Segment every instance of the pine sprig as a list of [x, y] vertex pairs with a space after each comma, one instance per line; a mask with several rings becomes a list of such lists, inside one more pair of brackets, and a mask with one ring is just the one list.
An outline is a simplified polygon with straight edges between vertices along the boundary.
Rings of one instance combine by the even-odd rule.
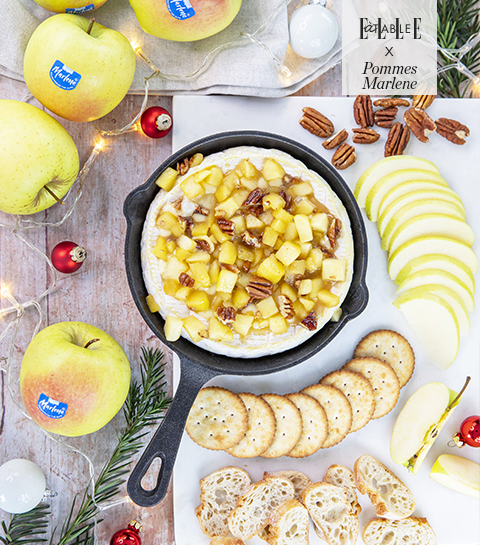
[[36, 543], [47, 542], [46, 538], [38, 537], [46, 533], [48, 525], [47, 517], [50, 513], [49, 506], [40, 504], [30, 511], [22, 514], [17, 514], [13, 516], [8, 527], [3, 520], [1, 524], [4, 536], [0, 536], [0, 542], [5, 545], [26, 545], [32, 543]]

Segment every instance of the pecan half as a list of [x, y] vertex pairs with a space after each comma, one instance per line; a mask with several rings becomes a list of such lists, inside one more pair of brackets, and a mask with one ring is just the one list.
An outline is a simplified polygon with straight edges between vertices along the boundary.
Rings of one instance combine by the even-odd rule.
[[410, 104], [408, 100], [399, 98], [389, 97], [388, 98], [384, 98], [376, 100], [373, 104], [376, 106], [384, 108], [396, 107], [403, 106], [407, 107], [411, 105]]
[[320, 137], [330, 137], [334, 132], [334, 124], [325, 116], [313, 108], [309, 107], [306, 107], [301, 110], [305, 113], [299, 121], [300, 125], [314, 135]]
[[175, 209], [175, 210], [180, 211], [181, 209], [182, 204], [183, 200], [183, 197], [179, 197], [181, 198], [175, 200], [172, 204]]
[[191, 288], [193, 287], [195, 282], [194, 279], [187, 274], [183, 272], [182, 272], [179, 277], [179, 281], [181, 285], [187, 287]]
[[286, 193], [283, 189], [279, 193], [282, 198], [283, 198], [286, 204], [285, 205], [285, 210], [289, 211], [291, 207], [293, 199], [291, 195]]
[[252, 205], [248, 207], [248, 211], [251, 215], [252, 214], [257, 217], [261, 215], [264, 211], [263, 206], [262, 204], [255, 204], [257, 205]]
[[251, 267], [251, 261], [248, 260], [244, 260], [242, 264], [241, 269], [243, 272], [248, 273]]
[[374, 113], [374, 120], [376, 125], [385, 128], [391, 128], [394, 122], [398, 112], [398, 107], [389, 107], [391, 108], [386, 108], [378, 110]]
[[210, 211], [206, 208], [201, 205], [198, 205], [195, 210], [194, 213], [197, 213], [206, 216], [208, 216]]
[[312, 311], [301, 321], [301, 325], [310, 331], [313, 331], [317, 329], [317, 319], [316, 315], [314, 311]]
[[235, 225], [233, 221], [228, 220], [224, 218], [218, 218], [216, 222], [219, 227], [221, 231], [231, 236], [235, 236]]
[[405, 126], [400, 122], [396, 122], [392, 127], [389, 132], [385, 146], [385, 151], [384, 153], [385, 157], [396, 155], [402, 155], [405, 150], [407, 145], [410, 138], [410, 129], [405, 124]]
[[280, 313], [286, 320], [291, 320], [295, 318], [295, 313], [292, 302], [290, 298], [284, 295], [279, 295], [277, 299]]
[[429, 142], [428, 135], [436, 130], [436, 126], [434, 122], [427, 113], [423, 110], [415, 108], [409, 108], [404, 115], [404, 120], [406, 124], [417, 138], [422, 142], [426, 143]]
[[333, 149], [345, 141], [348, 137], [348, 132], [344, 129], [342, 129], [323, 142], [322, 145], [324, 148], [329, 150]]
[[451, 142], [458, 145], [463, 145], [470, 133], [470, 131], [468, 127], [455, 120], [450, 119], [446, 118], [439, 118], [436, 122], [436, 129], [439, 134], [444, 137]]
[[234, 264], [220, 263], [220, 267], [221, 269], [225, 269], [232, 272], [236, 274], [238, 274], [240, 271], [239, 267], [238, 267]]
[[213, 243], [209, 238], [208, 236], [202, 236], [194, 239], [196, 246], [199, 250], [204, 251], [208, 253], [212, 253], [214, 251], [215, 247]]
[[352, 139], [354, 143], [364, 144], [368, 144], [376, 142], [380, 138], [380, 134], [373, 129], [369, 128], [355, 128], [351, 131], [354, 133]]
[[181, 162], [177, 163], [177, 165], [176, 169], [179, 174], [183, 176], [187, 173], [190, 167], [190, 159], [188, 158], [184, 158]]
[[337, 148], [332, 158], [332, 162], [333, 166], [339, 170], [343, 170], [349, 167], [354, 164], [357, 158], [354, 147], [348, 144], [344, 143]]
[[263, 191], [259, 188], [257, 188], [250, 192], [250, 193], [245, 200], [242, 205], [243, 206], [247, 206], [254, 205], [260, 203], [263, 197]]
[[262, 244], [260, 239], [257, 237], [253, 235], [252, 235], [248, 230], [241, 234], [241, 236], [242, 242], [247, 246], [251, 247], [260, 248]]
[[218, 318], [222, 323], [226, 325], [235, 321], [236, 315], [236, 310], [232, 307], [225, 307], [222, 305], [216, 308], [216, 314]]
[[273, 285], [271, 281], [267, 279], [256, 276], [253, 276], [249, 283], [247, 284], [246, 289], [248, 293], [252, 298], [257, 299], [264, 299], [272, 295], [273, 291]]
[[358, 95], [355, 100], [353, 105], [354, 115], [355, 120], [358, 125], [362, 127], [370, 127], [374, 125], [374, 121], [373, 108], [371, 98], [369, 95]]
[[419, 109], [424, 110], [430, 106], [433, 102], [436, 97], [436, 95], [413, 95], [412, 102], [412, 107], [415, 108]]
[[191, 229], [194, 223], [191, 217], [185, 217], [179, 216], [179, 218], [183, 223], [184, 221], [185, 229], [185, 233], [190, 236], [191, 234]]
[[341, 220], [337, 218], [334, 218], [330, 224], [327, 234], [327, 237], [330, 243], [331, 249], [335, 250], [337, 242], [337, 239], [340, 233], [341, 229]]

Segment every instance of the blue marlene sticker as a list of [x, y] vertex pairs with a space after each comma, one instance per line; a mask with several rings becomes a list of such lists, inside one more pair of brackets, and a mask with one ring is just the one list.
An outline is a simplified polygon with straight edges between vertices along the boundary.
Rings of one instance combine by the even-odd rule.
[[196, 14], [192, 6], [188, 0], [166, 0], [168, 10], [173, 17], [179, 20], [184, 20], [192, 17]]
[[50, 70], [50, 77], [54, 84], [64, 90], [71, 90], [75, 89], [79, 82], [82, 76], [81, 75], [65, 65], [65, 64], [58, 60], [55, 62]]
[[55, 400], [42, 393], [39, 398], [37, 404], [40, 411], [45, 415], [50, 418], [56, 419], [60, 419], [64, 417], [66, 413], [68, 408], [67, 404]]
[[91, 4], [77, 8], [66, 8], [65, 11], [66, 13], [77, 14], [86, 13], [91, 11], [95, 9], [95, 5], [93, 3]]

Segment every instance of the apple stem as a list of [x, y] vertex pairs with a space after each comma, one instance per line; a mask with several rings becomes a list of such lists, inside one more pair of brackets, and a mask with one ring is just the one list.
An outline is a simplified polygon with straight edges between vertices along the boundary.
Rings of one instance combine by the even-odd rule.
[[96, 338], [94, 338], [87, 342], [87, 343], [84, 347], [85, 349], [89, 348], [89, 346], [96, 342], [100, 341], [100, 339]]
[[446, 411], [450, 410], [451, 407], [460, 399], [467, 387], [471, 379], [471, 377], [467, 376], [466, 381], [460, 392], [458, 394], [450, 404], [447, 408]]
[[88, 33], [86, 34], [90, 34], [91, 31], [94, 23], [95, 22], [95, 18], [93, 17], [90, 18], [90, 23], [88, 27], [86, 32]]
[[66, 204], [59, 198], [54, 194], [52, 190], [47, 187], [49, 186], [44, 186], [44, 189], [58, 202], [62, 205]]

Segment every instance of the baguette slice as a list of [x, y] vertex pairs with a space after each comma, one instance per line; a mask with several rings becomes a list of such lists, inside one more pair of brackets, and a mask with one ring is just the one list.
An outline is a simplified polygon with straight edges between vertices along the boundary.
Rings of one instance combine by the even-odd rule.
[[277, 507], [270, 517], [267, 525], [259, 536], [271, 545], [309, 545], [309, 516], [306, 507], [299, 501], [295, 499], [291, 499], [284, 502]]
[[355, 515], [359, 515], [362, 510], [355, 491], [356, 487], [354, 475], [350, 469], [342, 465], [334, 464], [329, 467], [324, 477], [323, 481], [337, 486], [346, 488], [347, 498], [352, 507], [352, 511]]
[[210, 545], [244, 545], [244, 542], [240, 539], [232, 537], [218, 536], [216, 536], [211, 538]]
[[383, 464], [370, 455], [363, 455], [354, 463], [354, 474], [358, 490], [363, 494], [368, 494], [377, 515], [384, 518], [396, 520], [405, 518], [412, 514], [416, 505], [413, 494], [401, 480]]
[[220, 536], [227, 536], [229, 532], [227, 520], [229, 514], [236, 506], [238, 498], [244, 493], [251, 484], [251, 480], [247, 472], [237, 467], [226, 467], [216, 471], [202, 479], [200, 483], [201, 494], [200, 495], [201, 504], [196, 508], [195, 513], [201, 529], [208, 537]]
[[347, 543], [356, 544], [358, 536], [359, 526], [358, 516], [352, 513], [351, 505], [348, 501], [345, 489], [325, 482], [321, 482], [312, 484], [307, 487], [302, 495], [302, 501], [306, 507], [315, 525], [316, 532], [319, 537], [330, 545], [346, 545]]
[[293, 483], [295, 491], [295, 499], [301, 501], [301, 496], [306, 487], [311, 484], [311, 480], [303, 473], [298, 471], [292, 470], [284, 470], [271, 473], [265, 472], [263, 477], [284, 477], [288, 479]]
[[232, 511], [228, 517], [228, 527], [232, 535], [245, 541], [262, 531], [267, 525], [270, 517], [275, 509], [282, 503], [290, 499], [294, 498], [294, 487], [291, 481], [283, 477], [267, 477], [251, 486], [239, 499], [236, 508]]
[[370, 520], [364, 527], [362, 531], [362, 536], [363, 540], [366, 545], [383, 545], [388, 542], [389, 545], [437, 545], [436, 537], [426, 518], [409, 517], [401, 520], [388, 520], [377, 518]]

